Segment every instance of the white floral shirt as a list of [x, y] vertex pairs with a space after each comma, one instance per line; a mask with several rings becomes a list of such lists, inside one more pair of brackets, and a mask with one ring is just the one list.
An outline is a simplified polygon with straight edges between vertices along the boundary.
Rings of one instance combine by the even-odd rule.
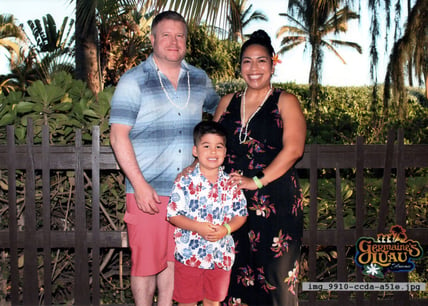
[[[194, 220], [201, 222], [209, 222], [220, 225], [227, 223], [235, 216], [247, 216], [246, 200], [243, 193], [229, 183], [229, 175], [223, 172], [222, 168], [220, 168], [217, 182], [213, 185], [200, 172], [199, 163], [195, 168], [188, 176], [184, 176], [179, 180], [175, 182], [167, 210], [167, 218], [179, 215], [182, 215]], [[176, 244], [175, 253], [176, 260], [188, 266], [197, 267], [203, 269], [213, 269], [216, 267], [226, 270], [230, 270], [233, 264], [235, 256], [235, 247], [233, 239], [231, 235], [227, 235], [217, 242], [210, 242], [201, 237], [198, 233], [176, 227], [174, 235]]]

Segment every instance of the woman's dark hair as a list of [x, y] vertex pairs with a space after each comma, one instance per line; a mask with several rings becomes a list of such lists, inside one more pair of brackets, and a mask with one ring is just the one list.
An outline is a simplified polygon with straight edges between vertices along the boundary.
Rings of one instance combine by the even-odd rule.
[[250, 46], [255, 44], [260, 45], [266, 48], [272, 58], [275, 53], [275, 52], [272, 46], [270, 37], [269, 36], [264, 30], [258, 30], [254, 32], [253, 32], [248, 40], [244, 42], [244, 43], [241, 48], [240, 58], [240, 62], [242, 62], [242, 57], [246, 49]]

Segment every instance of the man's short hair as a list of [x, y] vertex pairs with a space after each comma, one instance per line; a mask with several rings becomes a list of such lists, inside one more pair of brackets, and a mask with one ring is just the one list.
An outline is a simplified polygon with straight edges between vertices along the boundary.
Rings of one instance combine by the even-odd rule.
[[151, 31], [154, 36], [156, 32], [156, 27], [161, 21], [166, 20], [172, 20], [182, 22], [186, 27], [186, 36], [187, 34], [187, 25], [186, 21], [183, 16], [178, 13], [174, 11], [168, 10], [170, 11], [166, 11], [162, 12], [155, 16], [152, 23], [151, 27]]

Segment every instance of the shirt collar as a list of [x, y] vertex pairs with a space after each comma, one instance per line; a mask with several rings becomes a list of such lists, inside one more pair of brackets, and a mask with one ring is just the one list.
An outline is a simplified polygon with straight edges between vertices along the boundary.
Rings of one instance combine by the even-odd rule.
[[[199, 176], [204, 179], [203, 180], [203, 181], [211, 184], [205, 176], [201, 173], [200, 166], [199, 162], [198, 162], [195, 167], [194, 170], [194, 174]], [[219, 169], [218, 177], [217, 181], [223, 177], [224, 173], [223, 166], [220, 166]]]

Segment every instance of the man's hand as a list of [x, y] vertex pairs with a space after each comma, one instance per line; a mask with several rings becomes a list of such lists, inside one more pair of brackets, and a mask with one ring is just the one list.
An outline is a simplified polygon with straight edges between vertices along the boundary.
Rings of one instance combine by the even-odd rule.
[[145, 213], [151, 214], [151, 215], [159, 213], [159, 205], [161, 202], [157, 193], [154, 189], [150, 184], [145, 184], [142, 186], [137, 187], [139, 188], [134, 188], [135, 190], [135, 197], [138, 208], [144, 212]]

